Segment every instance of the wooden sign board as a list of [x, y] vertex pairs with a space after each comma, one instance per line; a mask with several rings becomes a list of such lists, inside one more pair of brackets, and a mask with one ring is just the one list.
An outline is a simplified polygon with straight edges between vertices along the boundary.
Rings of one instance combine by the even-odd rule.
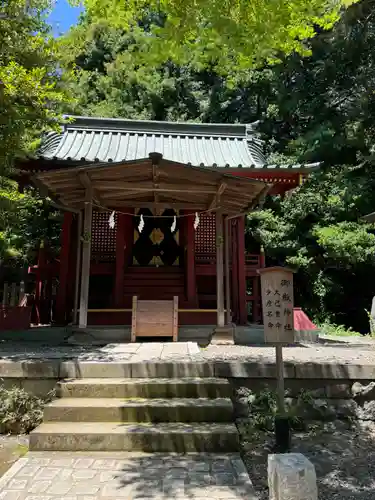
[[271, 267], [269, 268], [264, 268], [258, 271], [261, 278], [261, 289], [264, 329], [264, 335], [265, 343], [277, 344], [281, 343], [286, 344], [294, 343], [294, 332], [293, 309], [294, 305], [293, 288], [293, 271], [289, 269], [281, 267]]

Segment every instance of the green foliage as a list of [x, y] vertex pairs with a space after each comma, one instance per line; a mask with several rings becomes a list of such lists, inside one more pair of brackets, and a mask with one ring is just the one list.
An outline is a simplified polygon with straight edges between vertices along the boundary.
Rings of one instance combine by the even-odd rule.
[[[270, 432], [274, 431], [274, 426], [275, 418], [278, 414], [277, 405], [277, 397], [275, 392], [268, 388], [255, 393], [245, 388], [241, 388], [238, 395], [243, 397], [247, 400], [248, 406], [248, 414], [245, 421], [242, 425], [244, 425], [248, 434], [259, 431], [265, 431]], [[295, 430], [300, 430], [305, 428], [306, 424], [305, 415], [306, 417], [306, 409], [314, 407], [314, 401], [311, 395], [308, 391], [302, 390], [294, 400], [287, 400], [286, 409], [286, 416], [289, 418], [291, 427]]]
[[326, 322], [318, 326], [320, 328], [322, 333], [329, 336], [336, 336], [340, 337], [351, 336], [362, 336], [361, 333], [355, 331], [349, 327], [349, 328], [346, 327], [342, 325], [333, 324], [329, 322]]
[[53, 391], [44, 399], [35, 396], [16, 386], [9, 389], [0, 384], [0, 433], [8, 433], [15, 434], [28, 433], [41, 423], [43, 416], [43, 410], [46, 403], [51, 401], [54, 396]]
[[375, 277], [375, 237], [373, 227], [360, 221], [361, 215], [370, 212], [375, 203], [374, 190], [374, 176], [371, 162], [365, 162], [359, 167], [330, 167], [312, 175], [304, 185], [284, 199], [277, 198], [269, 201], [264, 210], [249, 215], [247, 229], [250, 235], [265, 247], [268, 264], [286, 264], [299, 270], [295, 277], [296, 291], [296, 304], [302, 307], [319, 323], [329, 321], [367, 333], [368, 327], [365, 309], [371, 302], [373, 294], [370, 277]]
[[279, 60], [280, 55], [293, 53], [308, 54], [309, 50], [304, 41], [314, 35], [316, 27], [327, 30], [339, 19], [340, 9], [355, 2], [351, 0], [311, 0], [307, 3], [302, 0], [278, 0], [271, 2], [267, 0], [243, 0], [218, 2], [205, 0], [198, 0], [192, 3], [179, 0], [135, 0], [124, 2], [117, 0], [84, 0], [89, 17], [95, 21], [105, 19], [115, 26], [130, 32], [138, 30], [141, 17], [153, 12], [159, 14], [154, 19], [149, 17], [146, 24], [148, 35], [146, 47], [139, 57], [145, 62], [156, 61], [160, 63], [171, 60], [179, 64], [190, 64], [199, 69], [214, 65], [219, 72], [234, 75], [245, 71], [267, 61], [272, 62]]
[[4, 177], [0, 177], [0, 263], [17, 262], [21, 265], [33, 259], [34, 254], [39, 245], [42, 240], [48, 240], [51, 245], [58, 249], [59, 241], [58, 242], [59, 233], [58, 229], [61, 223], [61, 215], [58, 211], [51, 209], [48, 201], [42, 199], [32, 190], [28, 191], [23, 194], [18, 193], [16, 183]]
[[49, 0], [30, 0], [26, 2], [19, 0], [13, 0], [9, 2], [2, 2], [0, 8], [0, 111], [1, 115], [0, 138], [0, 170], [2, 174], [11, 167], [15, 157], [24, 154], [28, 151], [33, 140], [46, 128], [57, 127], [62, 103], [67, 100], [67, 96], [60, 86], [61, 74], [58, 70], [57, 49], [56, 42], [49, 35], [45, 17], [50, 5]]

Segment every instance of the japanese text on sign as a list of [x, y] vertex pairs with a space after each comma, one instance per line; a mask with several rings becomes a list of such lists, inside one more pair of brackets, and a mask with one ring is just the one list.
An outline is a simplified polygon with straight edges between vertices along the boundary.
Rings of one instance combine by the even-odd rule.
[[280, 342], [285, 343], [290, 343], [294, 341], [293, 308], [293, 276], [291, 271], [281, 268], [270, 268], [261, 270], [262, 301], [265, 337], [265, 342], [276, 343]]

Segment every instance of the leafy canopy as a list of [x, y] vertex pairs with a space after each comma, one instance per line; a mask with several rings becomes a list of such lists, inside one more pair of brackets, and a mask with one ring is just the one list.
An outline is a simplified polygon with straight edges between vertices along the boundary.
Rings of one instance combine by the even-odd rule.
[[306, 55], [310, 52], [304, 41], [315, 35], [316, 28], [329, 29], [339, 18], [341, 9], [353, 4], [356, 0], [199, 0], [193, 2], [182, 0], [83, 0], [89, 17], [93, 22], [106, 20], [114, 26], [133, 31], [140, 29], [140, 19], [148, 16], [150, 12], [158, 14], [154, 21], [148, 17], [147, 29], [148, 35], [148, 43], [142, 54], [146, 59], [160, 62], [170, 59], [181, 64], [191, 63], [199, 67], [206, 67], [213, 63], [220, 72], [234, 75], [268, 61], [273, 62], [279, 59], [280, 54], [290, 54], [294, 52]]
[[3, 172], [12, 165], [15, 156], [25, 153], [42, 130], [52, 126], [56, 126], [60, 117], [59, 110], [62, 103], [67, 100], [67, 96], [60, 87], [61, 73], [58, 66], [57, 46], [55, 40], [49, 35], [49, 28], [45, 21], [50, 4], [49, 0], [13, 0], [9, 2], [1, 2], [0, 9], [0, 171]]

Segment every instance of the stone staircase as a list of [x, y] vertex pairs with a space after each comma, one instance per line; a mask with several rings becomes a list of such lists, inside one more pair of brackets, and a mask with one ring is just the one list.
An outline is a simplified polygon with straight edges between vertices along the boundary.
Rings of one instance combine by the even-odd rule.
[[156, 452], [231, 452], [238, 451], [238, 437], [237, 430], [233, 422], [233, 408], [231, 398], [231, 388], [228, 380], [213, 378], [197, 378], [189, 377], [181, 378], [83, 378], [71, 379], [59, 382], [57, 399], [45, 407], [43, 423], [30, 434], [30, 451], [133, 451]]

